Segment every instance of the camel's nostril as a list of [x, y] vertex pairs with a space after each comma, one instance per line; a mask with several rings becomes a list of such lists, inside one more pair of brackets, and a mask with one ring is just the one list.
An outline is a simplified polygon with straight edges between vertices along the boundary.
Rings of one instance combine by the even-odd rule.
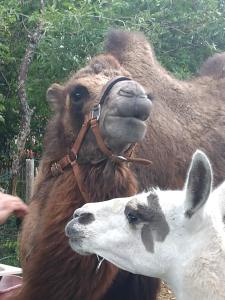
[[136, 95], [133, 90], [124, 88], [120, 89], [118, 93], [120, 96], [126, 97], [130, 98], [128, 97], [132, 97], [136, 96]]

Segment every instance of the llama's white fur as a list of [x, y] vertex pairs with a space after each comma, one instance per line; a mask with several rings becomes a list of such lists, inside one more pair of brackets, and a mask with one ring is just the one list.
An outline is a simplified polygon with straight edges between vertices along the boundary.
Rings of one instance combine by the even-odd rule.
[[[154, 277], [158, 277], [166, 281], [174, 291], [178, 300], [225, 300], [225, 226], [223, 218], [225, 214], [225, 182], [211, 193], [212, 177], [212, 172], [210, 164], [204, 153], [197, 151], [194, 155], [187, 177], [185, 186], [183, 191], [162, 191], [158, 189], [127, 198], [120, 198], [98, 203], [87, 204], [75, 212], [74, 219], [67, 225], [66, 232], [70, 239], [71, 247], [81, 254], [94, 253], [103, 257], [121, 268], [132, 272]], [[169, 227], [169, 231], [164, 240], [157, 241], [156, 232], [152, 232], [154, 247], [154, 252], [146, 250], [141, 233], [144, 223], [130, 224], [124, 212], [127, 205], [133, 208], [149, 204], [147, 197], [153, 193], [157, 196], [159, 205]], [[83, 213], [89, 213], [93, 215], [95, 220], [87, 224], [80, 224], [79, 219]], [[193, 203], [194, 195], [198, 196]], [[187, 211], [191, 212], [191, 218]]]

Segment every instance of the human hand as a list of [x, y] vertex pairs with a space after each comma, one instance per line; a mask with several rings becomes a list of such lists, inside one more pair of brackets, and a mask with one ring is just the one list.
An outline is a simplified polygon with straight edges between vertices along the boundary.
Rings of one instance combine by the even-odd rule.
[[26, 204], [19, 198], [18, 197], [6, 194], [0, 192], [0, 224], [3, 224], [11, 214], [15, 214], [17, 217], [21, 217], [25, 216], [28, 212], [28, 208]]

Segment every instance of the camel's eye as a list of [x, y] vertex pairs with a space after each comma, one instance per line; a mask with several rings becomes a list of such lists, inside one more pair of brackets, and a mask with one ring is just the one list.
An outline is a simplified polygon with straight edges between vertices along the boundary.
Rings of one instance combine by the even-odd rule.
[[132, 211], [131, 213], [131, 211], [126, 214], [127, 221], [128, 219], [129, 224], [134, 224], [138, 223], [139, 219], [139, 217], [137, 213], [138, 212]]
[[77, 102], [83, 101], [85, 99], [89, 96], [89, 92], [88, 92], [87, 88], [81, 85], [76, 86], [73, 90], [72, 90], [70, 95], [72, 100], [76, 103]]

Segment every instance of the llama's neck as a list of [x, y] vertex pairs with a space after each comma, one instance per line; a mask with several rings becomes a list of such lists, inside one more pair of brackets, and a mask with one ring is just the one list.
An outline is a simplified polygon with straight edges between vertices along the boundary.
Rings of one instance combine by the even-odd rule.
[[176, 260], [171, 268], [170, 274], [166, 280], [175, 293], [177, 300], [220, 300], [225, 299], [225, 286], [224, 282], [225, 274], [225, 245], [223, 239], [214, 229], [212, 222], [211, 221], [211, 226], [206, 226], [205, 231], [195, 235], [194, 240], [189, 240], [190, 246], [187, 239], [183, 244], [187, 243], [177, 256]]

